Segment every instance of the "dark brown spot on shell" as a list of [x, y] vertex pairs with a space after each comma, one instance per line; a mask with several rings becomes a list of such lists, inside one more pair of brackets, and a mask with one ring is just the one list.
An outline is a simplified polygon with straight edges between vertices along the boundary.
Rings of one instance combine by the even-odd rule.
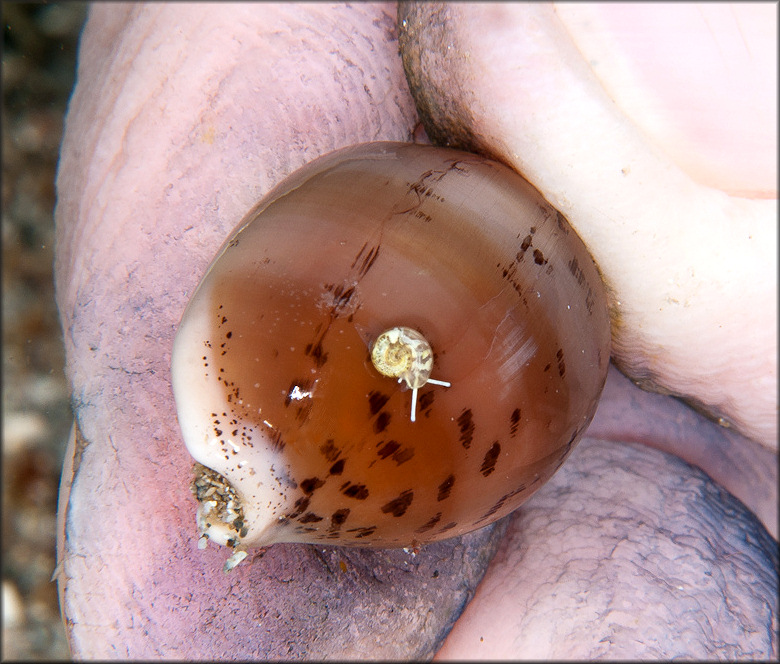
[[298, 520], [301, 523], [315, 523], [323, 520], [323, 518], [317, 515], [312, 512], [308, 512]]
[[283, 450], [286, 444], [282, 437], [281, 431], [277, 431], [272, 432], [270, 439], [271, 446], [273, 450], [278, 451]]
[[510, 436], [513, 437], [516, 435], [519, 425], [521, 416], [521, 412], [519, 408], [515, 408], [512, 412], [510, 416]]
[[438, 529], [438, 533], [443, 533], [454, 528], [458, 525], [456, 522], [450, 522]]
[[378, 450], [377, 454], [380, 458], [385, 459], [394, 453], [400, 448], [400, 444], [394, 440], [390, 440], [386, 442], [382, 440], [379, 444], [383, 446]]
[[366, 486], [361, 484], [353, 484], [348, 482], [341, 486], [341, 491], [345, 496], [359, 500], [364, 500], [369, 496], [369, 492]]
[[578, 261], [576, 257], [572, 257], [572, 259], [568, 262], [568, 266], [571, 273], [577, 281], [578, 285], [582, 286], [586, 280], [586, 278], [583, 271], [580, 267]]
[[316, 477], [315, 477], [305, 479], [300, 482], [300, 487], [307, 495], [311, 495], [316, 489], [324, 485], [324, 481]]
[[524, 239], [521, 244], [520, 251], [517, 252], [516, 257], [516, 261], [522, 261], [526, 252], [532, 243], [532, 237], [529, 233]]
[[430, 519], [422, 526], [415, 531], [416, 534], [421, 534], [430, 530], [434, 528], [438, 523], [441, 519], [443, 513], [439, 512]]
[[347, 305], [355, 293], [355, 288], [354, 286], [344, 289], [341, 285], [334, 290], [334, 309], [340, 310], [347, 306]]
[[501, 447], [497, 440], [495, 441], [484, 456], [480, 471], [485, 477], [489, 476], [494, 470], [500, 453]]
[[315, 343], [308, 343], [305, 349], [305, 354], [311, 357], [315, 361], [315, 365], [320, 369], [327, 361], [328, 354], [324, 351], [321, 340]]
[[310, 500], [309, 497], [303, 497], [298, 499], [297, 499], [294, 505], [294, 510], [287, 517], [291, 519], [296, 517], [302, 514], [308, 508]]
[[[435, 390], [430, 390], [432, 391], [425, 392], [420, 395], [418, 399], [418, 405], [420, 413], [427, 417], [430, 413], [431, 408], [435, 399]], [[434, 365], [436, 365], [435, 357], [434, 359]]]
[[339, 449], [335, 445], [333, 439], [328, 439], [321, 445], [319, 449], [327, 461], [333, 462], [338, 458], [340, 453]]
[[371, 268], [378, 257], [380, 249], [380, 245], [372, 246], [367, 253], [366, 250], [369, 244], [365, 242], [352, 264], [352, 268], [355, 268], [362, 259], [358, 272], [359, 278], [365, 276]]
[[337, 476], [342, 474], [345, 464], [345, 459], [341, 459], [333, 464], [329, 470], [329, 474], [332, 475]]
[[412, 490], [405, 490], [398, 497], [381, 507], [381, 511], [386, 514], [388, 513], [395, 517], [401, 517], [407, 510], [412, 503], [414, 494]]
[[503, 496], [486, 512], [477, 520], [474, 523], [475, 526], [490, 518], [494, 514], [500, 510], [503, 506], [507, 499], [507, 496]]
[[389, 399], [389, 395], [376, 391], [371, 391], [369, 394], [369, 406], [371, 415], [375, 415], [382, 409]]
[[331, 516], [330, 530], [335, 531], [339, 530], [348, 518], [350, 511], [348, 508], [343, 508], [334, 512]]
[[473, 439], [475, 428], [472, 412], [470, 409], [464, 409], [457, 419], [457, 423], [460, 429], [460, 443], [465, 449], [469, 448]]
[[407, 447], [399, 450], [393, 454], [393, 459], [396, 463], [399, 466], [408, 461], [414, 457], [415, 453], [414, 448]]
[[501, 509], [507, 501], [523, 491], [525, 488], [525, 484], [522, 484], [512, 491], [505, 494], [484, 514], [473, 524], [476, 525], [488, 519]]
[[389, 424], [391, 417], [389, 413], [385, 411], [379, 412], [379, 414], [373, 426], [375, 433], [380, 433], [386, 429]]
[[452, 488], [455, 482], [455, 476], [451, 473], [438, 487], [437, 501], [442, 501], [449, 497]]

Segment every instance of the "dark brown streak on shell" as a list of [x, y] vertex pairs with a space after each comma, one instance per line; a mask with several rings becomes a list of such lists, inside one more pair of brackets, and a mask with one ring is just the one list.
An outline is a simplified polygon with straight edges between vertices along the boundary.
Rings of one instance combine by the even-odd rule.
[[493, 473], [501, 450], [501, 446], [496, 440], [485, 454], [480, 470], [483, 476], [486, 477]]
[[317, 368], [321, 368], [327, 362], [328, 354], [324, 348], [324, 341], [334, 322], [349, 310], [351, 316], [356, 309], [360, 308], [358, 285], [361, 279], [365, 277], [373, 266], [380, 253], [381, 240], [375, 245], [368, 249], [368, 243], [364, 243], [351, 265], [350, 270], [351, 274], [347, 274], [342, 284], [324, 284], [325, 291], [330, 292], [333, 300], [329, 310], [327, 323], [315, 334], [315, 338], [305, 346], [305, 354], [313, 359]]
[[564, 378], [566, 369], [565, 370], [564, 354], [562, 348], [557, 351], [556, 355], [558, 362], [559, 377]]
[[477, 525], [487, 520], [500, 510], [508, 500], [525, 490], [526, 486], [522, 483], [518, 488], [504, 495], [484, 514], [476, 521], [475, 520], [474, 525]]
[[369, 406], [371, 415], [376, 415], [390, 399], [389, 395], [375, 391], [371, 391], [369, 394]]
[[374, 423], [373, 428], [374, 432], [378, 434], [382, 432], [386, 429], [389, 424], [391, 419], [391, 415], [385, 411], [381, 411], [378, 416]]
[[388, 441], [379, 441], [381, 442], [377, 445], [381, 445], [377, 453], [381, 459], [385, 459], [396, 452], [400, 448], [400, 444], [395, 440], [390, 440]]
[[325, 482], [317, 477], [312, 477], [301, 481], [299, 486], [304, 493], [310, 496], [315, 490], [324, 485]]
[[510, 437], [514, 437], [518, 431], [521, 415], [521, 411], [519, 408], [515, 408], [512, 412], [510, 418]]
[[402, 448], [393, 454], [393, 459], [396, 463], [399, 466], [413, 458], [415, 454], [414, 448], [406, 447]]
[[340, 451], [335, 445], [334, 439], [327, 439], [319, 448], [320, 452], [322, 453], [326, 460], [332, 462], [337, 460], [340, 455]]
[[[408, 214], [419, 209], [427, 198], [433, 197], [438, 201], [443, 203], [445, 199], [436, 193], [431, 185], [438, 183], [450, 172], [455, 172], [466, 173], [466, 171], [460, 167], [461, 160], [451, 160], [447, 168], [443, 169], [431, 169], [422, 174], [419, 179], [414, 182], [407, 182], [407, 194], [413, 194], [417, 200], [407, 208], [400, 210], [396, 210], [394, 214]], [[430, 221], [430, 217], [414, 215], [415, 217]]]
[[389, 513], [395, 517], [399, 517], [403, 516], [413, 501], [414, 494], [412, 490], [405, 490], [398, 497], [381, 507], [381, 511], [384, 513]]
[[438, 523], [441, 519], [443, 513], [439, 512], [432, 517], [429, 521], [419, 528], [415, 530], [415, 534], [421, 534], [426, 532], [434, 528]]
[[358, 277], [361, 278], [365, 276], [369, 271], [378, 257], [380, 250], [380, 245], [378, 244], [371, 247], [367, 253], [365, 253], [368, 243], [364, 243], [360, 251], [353, 262], [351, 266], [354, 270], [362, 258], [362, 261], [358, 270]]
[[280, 451], [284, 449], [285, 443], [282, 437], [281, 431], [275, 430], [271, 433], [270, 438], [271, 448], [276, 451]]
[[341, 486], [341, 491], [345, 496], [359, 500], [365, 500], [369, 495], [368, 489], [365, 485], [359, 484], [354, 484], [347, 482]]
[[348, 518], [350, 511], [348, 508], [343, 508], [336, 511], [331, 515], [329, 531], [334, 532], [339, 531]]
[[592, 314], [592, 309], [595, 302], [595, 297], [584, 273], [582, 268], [579, 265], [578, 258], [574, 255], [568, 263], [568, 266], [571, 273], [577, 281], [578, 285], [584, 289], [587, 288], [587, 292], [585, 301], [588, 312]]
[[317, 515], [312, 512], [308, 512], [298, 519], [299, 523], [315, 523], [319, 522], [323, 520], [323, 518]]
[[452, 473], [438, 486], [437, 503], [442, 501], [449, 497], [450, 493], [455, 482], [455, 477]]
[[[431, 390], [421, 394], [418, 400], [419, 413], [426, 417], [429, 417], [435, 398], [435, 390]], [[434, 353], [434, 366], [437, 366], [436, 356]]]
[[460, 429], [460, 442], [465, 449], [469, 448], [473, 439], [475, 428], [472, 412], [470, 409], [464, 409], [457, 419], [457, 423]]
[[293, 519], [304, 513], [307, 509], [309, 505], [310, 499], [307, 497], [303, 497], [296, 500], [293, 511], [288, 514], [286, 518]]
[[355, 538], [361, 538], [370, 537], [376, 530], [376, 526], [372, 526], [368, 527], [364, 527], [352, 529], [349, 529], [345, 532], [350, 533], [354, 533]]

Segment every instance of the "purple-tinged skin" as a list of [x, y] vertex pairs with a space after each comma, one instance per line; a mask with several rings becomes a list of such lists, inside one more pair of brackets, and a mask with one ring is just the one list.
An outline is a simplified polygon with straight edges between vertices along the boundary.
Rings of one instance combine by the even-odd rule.
[[[189, 457], [180, 438], [170, 386], [170, 350], [179, 316], [217, 248], [248, 209], [277, 182], [313, 158], [346, 145], [373, 140], [413, 140], [418, 121], [400, 63], [393, 5], [177, 5], [93, 5], [82, 39], [77, 84], [69, 109], [58, 180], [56, 279], [76, 421], [60, 488], [58, 584], [73, 656], [194, 659], [430, 658], [476, 590], [476, 599], [446, 642], [441, 656], [481, 656], [480, 643], [512, 656], [672, 656], [769, 657], [777, 655], [777, 547], [760, 522], [776, 534], [776, 455], [731, 431], [722, 430], [670, 397], [644, 393], [612, 369], [597, 415], [586, 437], [558, 475], [506, 523], [411, 554], [280, 544], [223, 575], [224, 549], [197, 550]], [[561, 628], [546, 640], [528, 637], [530, 624], [559, 615]], [[507, 524], [510, 529], [483, 586], [476, 587]], [[668, 453], [698, 465], [743, 502], [735, 500], [708, 478]], [[496, 586], [523, 602], [506, 604]]]

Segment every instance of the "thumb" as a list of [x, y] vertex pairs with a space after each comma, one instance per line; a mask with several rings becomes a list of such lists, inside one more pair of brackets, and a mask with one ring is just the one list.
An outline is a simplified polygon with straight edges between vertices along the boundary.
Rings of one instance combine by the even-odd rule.
[[[440, 6], [424, 3], [401, 8], [402, 50], [410, 86], [431, 139], [449, 137], [448, 144], [489, 154], [512, 165], [536, 186], [570, 221], [592, 252], [610, 292], [614, 360], [628, 376], [648, 389], [680, 396], [715, 419], [772, 448], [777, 448], [776, 339], [777, 201], [736, 198], [695, 180], [637, 125], [635, 117], [615, 103], [575, 43], [556, 9], [548, 5]], [[771, 128], [767, 126], [765, 143], [774, 153]], [[753, 190], [764, 195], [763, 178]], [[750, 189], [744, 182], [731, 189]]]

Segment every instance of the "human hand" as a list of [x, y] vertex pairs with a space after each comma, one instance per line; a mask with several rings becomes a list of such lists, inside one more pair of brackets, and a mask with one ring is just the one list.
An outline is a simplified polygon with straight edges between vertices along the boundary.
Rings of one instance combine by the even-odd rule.
[[[469, 596], [490, 553], [490, 533], [485, 533], [440, 577], [457, 583], [443, 588], [431, 576], [456, 549], [421, 552], [415, 561], [400, 552], [341, 552], [332, 548], [277, 545], [263, 557], [222, 576], [223, 551], [197, 551], [193, 503], [189, 498], [189, 461], [178, 434], [169, 382], [170, 346], [183, 307], [220, 242], [260, 196], [297, 167], [330, 150], [367, 140], [410, 140], [417, 121], [396, 51], [393, 7], [257, 6], [95, 6], [83, 36], [78, 85], [71, 103], [59, 177], [57, 283], [78, 427], [63, 477], [59, 581], [63, 608], [75, 656], [264, 657], [429, 656], [449, 628], [450, 616], [432, 614], [427, 629], [420, 628], [429, 607], [452, 602], [452, 611]], [[707, 607], [694, 613], [693, 624], [718, 623], [690, 654], [702, 656], [724, 640], [737, 642], [733, 656], [777, 649], [771, 629], [772, 542], [745, 510], [694, 470], [665, 455], [633, 446], [591, 442], [598, 439], [646, 442], [693, 458], [771, 524], [773, 500], [761, 489], [772, 484], [772, 455], [731, 431], [719, 430], [667, 397], [641, 393], [618, 375], [612, 375], [588, 436], [558, 475], [512, 518], [509, 531], [527, 547], [508, 537], [484, 587], [487, 603], [474, 603], [442, 654], [481, 656], [486, 622], [495, 648], [498, 632], [525, 647], [528, 627], [553, 608], [566, 626], [536, 656], [574, 652], [597, 613], [620, 610], [632, 627], [625, 644], [604, 624], [615, 646], [605, 654], [649, 653], [638, 645], [640, 638], [662, 628], [668, 640], [658, 652], [679, 654], [688, 629], [677, 620], [693, 600]], [[534, 182], [549, 197], [591, 186], [578, 180], [601, 162], [585, 154], [576, 172], [560, 164], [541, 171], [570, 176], [558, 189]], [[565, 211], [596, 257], [615, 243], [578, 222], [580, 203]], [[527, 592], [527, 606], [545, 606], [535, 613], [515, 604], [496, 612], [494, 585]], [[614, 286], [623, 272], [647, 278], [639, 252], [607, 281]], [[614, 583], [600, 584], [595, 569], [610, 569], [628, 595], [614, 596]], [[656, 590], [670, 583], [656, 575], [685, 576], [672, 598]], [[574, 525], [565, 498], [567, 480], [575, 489], [579, 511]], [[645, 354], [625, 343], [624, 366], [645, 362]], [[745, 607], [734, 621], [717, 621], [722, 605]], [[603, 632], [596, 630], [583, 647], [598, 655]], [[579, 563], [566, 582], [556, 586], [561, 569], [570, 569], [573, 549]], [[700, 577], [712, 572], [727, 583], [697, 588]], [[726, 558], [736, 552], [751, 562], [747, 573]], [[610, 567], [618, 542], [628, 567]], [[763, 625], [768, 636], [762, 641], [740, 636]], [[712, 559], [705, 548], [714, 537], [723, 552]], [[384, 592], [389, 580], [405, 584], [400, 595]], [[633, 599], [650, 606], [671, 605], [673, 611], [654, 614]], [[597, 200], [616, 200], [614, 190], [601, 189]], [[646, 561], [654, 554], [662, 562], [652, 571]], [[534, 168], [523, 163], [521, 173], [533, 180]], [[634, 569], [651, 582], [638, 587]], [[583, 129], [576, 122], [570, 132], [579, 137]], [[756, 437], [772, 442], [761, 426]], [[684, 553], [686, 566], [673, 565]], [[456, 574], [467, 576], [461, 589]], [[706, 468], [716, 458], [721, 468]]]

